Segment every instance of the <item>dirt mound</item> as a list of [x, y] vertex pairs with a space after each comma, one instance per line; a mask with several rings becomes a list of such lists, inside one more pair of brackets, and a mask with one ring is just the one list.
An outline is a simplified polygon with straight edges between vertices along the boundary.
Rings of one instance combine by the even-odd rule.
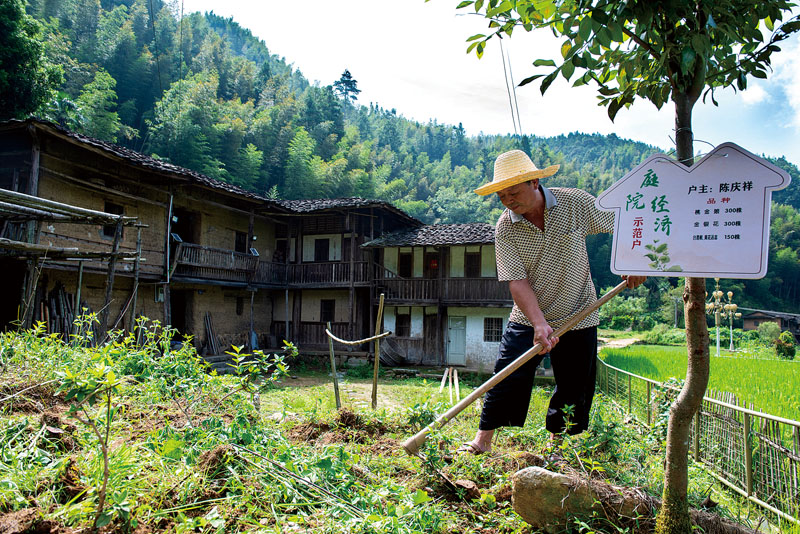
[[63, 393], [57, 394], [55, 384], [34, 384], [26, 383], [24, 384], [11, 384], [0, 387], [0, 399], [8, 399], [0, 405], [0, 409], [7, 409], [14, 413], [34, 414], [43, 412], [47, 410], [61, 412], [65, 411], [67, 407]]
[[87, 488], [81, 483], [81, 473], [77, 465], [74, 457], [70, 457], [67, 461], [54, 483], [54, 488], [56, 491], [57, 499], [60, 504], [65, 504], [76, 498], [79, 495], [85, 492]]
[[64, 422], [60, 414], [51, 410], [49, 410], [41, 414], [40, 421], [45, 428], [47, 439], [54, 444], [59, 450], [71, 452], [75, 450], [78, 446], [73, 436], [76, 429], [75, 425], [69, 422]]
[[227, 462], [230, 457], [234, 455], [234, 448], [230, 445], [218, 445], [213, 449], [203, 452], [198, 459], [197, 464], [197, 468], [201, 471], [205, 473], [211, 474], [215, 473]]
[[71, 534], [75, 532], [72, 528], [64, 527], [53, 521], [40, 519], [40, 510], [33, 508], [28, 508], [0, 515], [0, 533], [7, 534]]

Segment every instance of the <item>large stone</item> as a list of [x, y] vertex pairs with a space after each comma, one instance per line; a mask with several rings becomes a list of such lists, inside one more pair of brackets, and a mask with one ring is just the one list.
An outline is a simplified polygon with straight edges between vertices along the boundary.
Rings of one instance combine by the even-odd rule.
[[643, 516], [652, 517], [652, 499], [637, 491], [594, 482], [549, 471], [540, 467], [528, 467], [517, 472], [512, 479], [513, 487], [512, 499], [514, 510], [527, 522], [533, 526], [549, 532], [561, 531], [575, 516], [591, 516], [593, 512], [606, 513], [612, 512], [618, 516], [631, 517]]
[[[649, 522], [653, 523], [661, 503], [660, 499], [648, 495], [638, 489], [611, 485], [603, 482], [588, 480], [578, 476], [570, 476], [549, 471], [540, 467], [528, 467], [517, 472], [512, 479], [513, 488], [512, 501], [514, 509], [524, 520], [536, 528], [548, 532], [561, 532], [573, 517], [590, 517], [595, 513], [617, 525], [628, 526], [636, 517], [636, 522], [640, 527]], [[708, 534], [757, 534], [754, 530], [708, 512], [693, 509], [689, 511], [692, 522]]]

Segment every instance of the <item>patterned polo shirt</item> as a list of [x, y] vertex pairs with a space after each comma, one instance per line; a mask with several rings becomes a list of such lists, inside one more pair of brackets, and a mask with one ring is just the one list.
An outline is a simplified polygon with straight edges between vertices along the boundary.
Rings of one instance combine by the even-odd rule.
[[[591, 277], [585, 239], [587, 235], [613, 232], [614, 212], [599, 211], [594, 204], [595, 198], [585, 191], [571, 188], [547, 188], [540, 186], [545, 198], [544, 232], [525, 218], [506, 209], [496, 224], [495, 238], [498, 281], [507, 281], [527, 279], [537, 298], [545, 319], [554, 330], [559, 329], [572, 317], [596, 301], [596, 292]], [[515, 303], [508, 320], [531, 326], [531, 323]], [[596, 311], [576, 325], [576, 329], [598, 326], [600, 314]]]

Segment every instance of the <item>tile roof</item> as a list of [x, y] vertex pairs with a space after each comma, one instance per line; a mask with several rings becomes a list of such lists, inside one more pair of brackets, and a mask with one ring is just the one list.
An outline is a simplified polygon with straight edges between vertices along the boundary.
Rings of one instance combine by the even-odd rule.
[[428, 225], [413, 229], [394, 232], [365, 243], [362, 247], [425, 246], [479, 244], [494, 244], [495, 225], [484, 223], [469, 223], [467, 224], [448, 224]]
[[397, 215], [406, 222], [416, 226], [422, 225], [422, 222], [414, 218], [387, 202], [376, 200], [353, 197], [351, 198], [315, 199], [285, 200], [278, 200], [277, 204], [284, 208], [296, 213], [307, 213], [341, 209], [374, 208], [386, 210]]
[[0, 123], [0, 130], [31, 126], [43, 131], [54, 134], [73, 142], [99, 150], [110, 156], [122, 159], [134, 165], [162, 173], [166, 173], [178, 177], [185, 178], [192, 182], [215, 189], [256, 200], [268, 202], [274, 205], [274, 201], [262, 196], [229, 183], [211, 178], [200, 173], [140, 153], [128, 148], [70, 131], [54, 123], [37, 119], [27, 119], [25, 120], [10, 120]]

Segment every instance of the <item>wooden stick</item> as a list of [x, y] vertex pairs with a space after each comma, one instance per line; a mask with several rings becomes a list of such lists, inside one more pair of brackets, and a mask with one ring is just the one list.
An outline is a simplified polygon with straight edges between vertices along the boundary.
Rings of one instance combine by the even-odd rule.
[[448, 387], [449, 397], [449, 401], [452, 406], [453, 402], [453, 372], [454, 370], [451, 366], [449, 369]]
[[[448, 422], [485, 393], [507, 377], [540, 352], [543, 347], [538, 343], [506, 367], [493, 376], [461, 401], [441, 415], [435, 421], [407, 440], [402, 445], [403, 449], [410, 455], [415, 456], [419, 454], [420, 447], [424, 444], [430, 431], [443, 427]], [[558, 337], [567, 332], [585, 318], [626, 288], [628, 281], [623, 281], [590, 306], [573, 317], [550, 337]]]
[[380, 362], [380, 338], [378, 337], [380, 332], [384, 305], [384, 293], [380, 293], [379, 306], [375, 329], [375, 346], [374, 367], [372, 393], [372, 408], [373, 410], [377, 408], [377, 385]]
[[[335, 395], [336, 407], [338, 411], [341, 407], [338, 383], [338, 378], [336, 372], [336, 367], [334, 350], [333, 345], [333, 336], [329, 336], [330, 361]], [[331, 323], [329, 321], [327, 324], [329, 332], [331, 328]]]
[[454, 376], [454, 380], [456, 395], [456, 400], [460, 402], [460, 391], [458, 375], [457, 369], [453, 369]]
[[441, 382], [440, 384], [439, 393], [442, 393], [450, 371], [450, 367], [448, 367], [444, 369], [444, 370]]

